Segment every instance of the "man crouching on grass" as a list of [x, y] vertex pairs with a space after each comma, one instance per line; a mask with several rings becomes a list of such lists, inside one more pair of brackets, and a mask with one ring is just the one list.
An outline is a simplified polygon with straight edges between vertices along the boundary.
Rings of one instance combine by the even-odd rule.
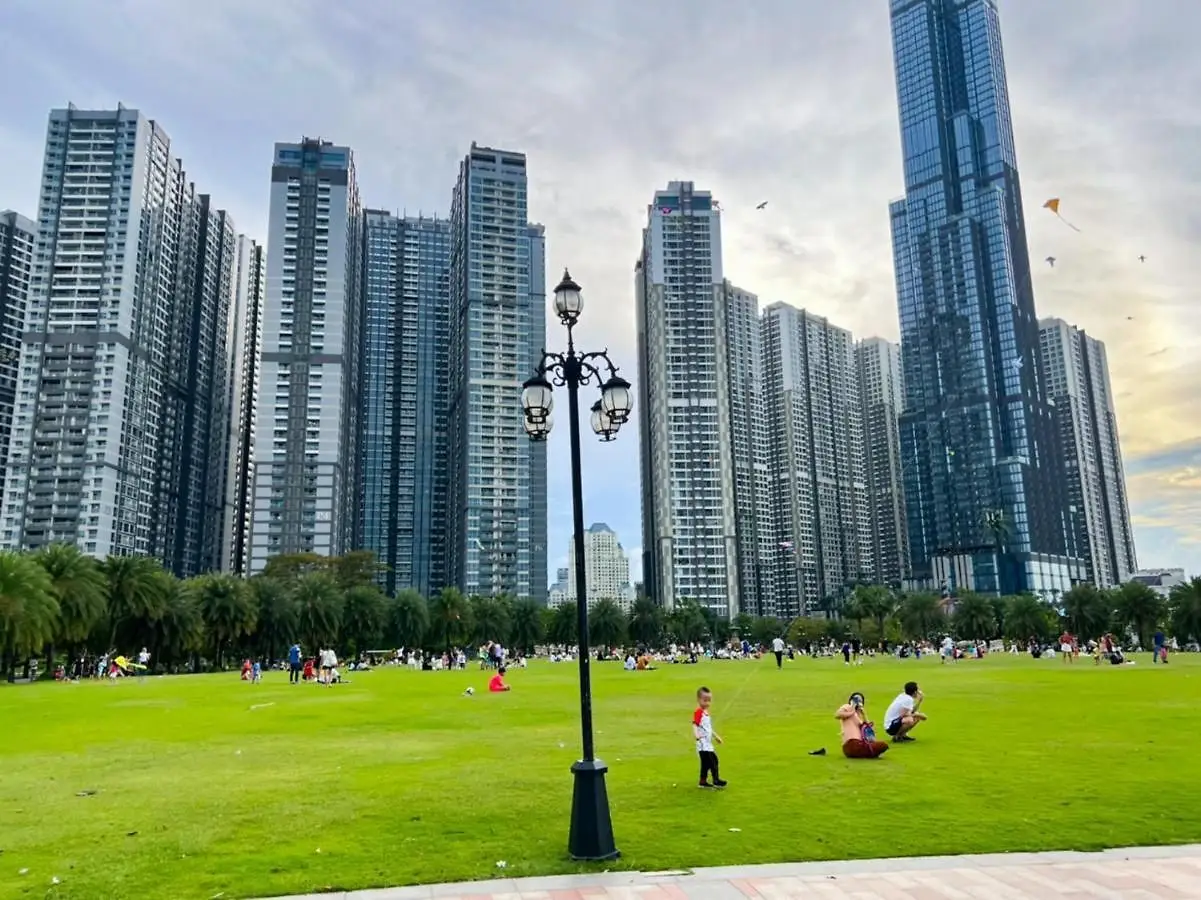
[[887, 709], [884, 720], [886, 733], [893, 738], [893, 743], [911, 742], [915, 740], [908, 733], [928, 717], [919, 711], [924, 697], [916, 682], [905, 683], [903, 692], [897, 696]]

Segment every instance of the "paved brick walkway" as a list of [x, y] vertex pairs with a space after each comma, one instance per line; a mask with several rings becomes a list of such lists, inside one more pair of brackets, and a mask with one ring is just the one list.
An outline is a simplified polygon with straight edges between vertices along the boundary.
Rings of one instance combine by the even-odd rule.
[[715, 868], [659, 873], [620, 872], [593, 875], [559, 876], [323, 894], [289, 900], [534, 900], [790, 900], [794, 898], [877, 900], [1082, 900], [1086, 898], [1131, 898], [1135, 900], [1201, 898], [1201, 844], [1176, 847], [1139, 848], [1091, 853], [1074, 852], [896, 859]]

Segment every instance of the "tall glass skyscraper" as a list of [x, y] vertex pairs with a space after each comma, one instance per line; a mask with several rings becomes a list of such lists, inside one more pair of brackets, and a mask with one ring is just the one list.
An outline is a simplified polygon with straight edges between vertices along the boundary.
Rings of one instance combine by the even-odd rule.
[[1067, 556], [1067, 521], [1054, 421], [1042, 384], [1038, 333], [996, 0], [890, 0], [904, 167], [905, 198], [891, 205], [891, 213], [901, 330], [905, 402], [900, 427], [913, 574], [948, 586], [1000, 592], [1065, 590], [1080, 573], [1078, 561]]
[[546, 594], [546, 444], [530, 442], [524, 431], [520, 399], [521, 386], [539, 359], [545, 342], [545, 235], [542, 227], [528, 222], [526, 155], [473, 144], [461, 167], [452, 199], [451, 232], [449, 357], [443, 384], [436, 385], [448, 402], [449, 582], [469, 594], [506, 594], [543, 601]]
[[363, 407], [363, 474], [361, 548], [373, 551], [387, 568], [382, 577], [388, 593], [411, 587], [429, 597], [446, 585], [446, 377], [450, 320], [449, 277], [451, 228], [448, 220], [432, 218], [399, 218], [386, 211], [366, 210], [366, 272]]

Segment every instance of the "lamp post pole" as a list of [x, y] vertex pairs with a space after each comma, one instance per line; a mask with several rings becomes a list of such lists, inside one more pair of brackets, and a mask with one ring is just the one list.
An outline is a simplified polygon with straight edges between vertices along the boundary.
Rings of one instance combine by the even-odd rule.
[[[630, 385], [619, 376], [606, 351], [581, 353], [575, 349], [573, 330], [583, 306], [580, 289], [565, 270], [563, 279], [555, 290], [555, 311], [569, 333], [566, 353], [544, 353], [535, 375], [523, 384], [522, 400], [526, 432], [533, 441], [546, 441], [552, 426], [553, 393], [551, 383], [567, 387], [573, 512], [574, 560], [577, 600], [578, 655], [582, 756], [572, 767], [574, 782], [568, 850], [574, 860], [597, 861], [613, 859], [621, 855], [615, 844], [605, 782], [606, 764], [595, 756], [592, 716], [589, 637], [584, 538], [581, 445], [579, 418], [579, 387], [594, 384], [601, 389], [601, 398], [591, 408], [591, 428], [604, 441], [611, 441], [630, 414]], [[608, 378], [597, 368], [598, 364], [607, 368]]]

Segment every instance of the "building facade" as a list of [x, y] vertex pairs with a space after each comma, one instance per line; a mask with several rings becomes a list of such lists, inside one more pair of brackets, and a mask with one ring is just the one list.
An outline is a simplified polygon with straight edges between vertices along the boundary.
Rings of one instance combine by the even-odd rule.
[[875, 582], [900, 587], [909, 577], [909, 549], [902, 477], [898, 423], [903, 401], [903, 390], [899, 345], [875, 336], [859, 342], [856, 346], [859, 390], [863, 424], [870, 552], [873, 563], [871, 574]]
[[236, 232], [228, 214], [214, 207], [208, 195], [193, 195], [189, 186], [181, 214], [177, 287], [166, 336], [167, 359], [163, 370], [158, 490], [152, 525], [152, 545], [167, 567], [181, 577], [221, 569], [224, 550], [230, 402], [228, 377], [231, 354], [228, 327], [233, 310], [236, 261]]
[[763, 542], [756, 523], [766, 477], [758, 378], [757, 298], [723, 280], [720, 211], [709, 192], [697, 190], [692, 182], [680, 181], [656, 193], [648, 213], [641, 254], [635, 268], [639, 372], [636, 409], [640, 424], [643, 537], [643, 576], [648, 594], [667, 609], [684, 600], [694, 601], [725, 617], [758, 610], [773, 602], [771, 570], [761, 564]]
[[3, 484], [13, 420], [21, 345], [33, 266], [34, 248], [37, 226], [33, 221], [11, 210], [0, 211], [0, 485]]
[[1039, 341], [996, 0], [890, 0], [904, 166], [905, 198], [892, 204], [891, 215], [900, 319], [905, 397], [900, 429], [912, 568], [915, 577], [946, 586], [998, 592], [1066, 590], [1081, 574], [1079, 560], [1068, 556], [1066, 511], [1055, 427], [1038, 363]]
[[88, 556], [151, 554], [185, 576], [217, 564], [210, 537], [221, 528], [209, 483], [223, 484], [224, 459], [214, 462], [214, 447], [220, 443], [219, 387], [213, 376], [224, 368], [219, 324], [232, 287], [227, 261], [229, 219], [191, 186], [162, 126], [133, 109], [81, 110], [71, 106], [50, 112], [38, 220], [38, 233], [22, 347], [7, 475], [0, 517], [0, 544], [32, 550], [55, 542], [75, 543]]
[[253, 451], [256, 425], [255, 414], [259, 393], [262, 320], [266, 286], [265, 249], [243, 234], [236, 241], [236, 250], [233, 309], [227, 324], [227, 343], [229, 347], [227, 386], [229, 422], [226, 449], [227, 466], [223, 515], [224, 522], [223, 571], [241, 574], [248, 573], [252, 519]]
[[299, 143], [276, 143], [271, 178], [266, 288], [262, 330], [261, 385], [255, 428], [251, 572], [261, 572], [271, 557], [283, 553], [310, 552], [334, 557], [356, 547], [359, 518], [359, 432], [362, 332], [362, 217], [352, 150], [323, 140], [305, 138]]
[[545, 229], [528, 221], [525, 154], [473, 145], [461, 166], [452, 199], [451, 217], [449, 353], [444, 382], [437, 387], [447, 395], [448, 523], [447, 580], [468, 594], [524, 596], [544, 603], [546, 595], [546, 444], [530, 442], [524, 430], [520, 400], [521, 387], [539, 361], [545, 341]]
[[[586, 530], [584, 538], [585, 575], [588, 607], [593, 607], [599, 600], [609, 600], [617, 604], [626, 613], [633, 607], [634, 593], [630, 578], [629, 557], [625, 552], [615, 532], [604, 523], [595, 523]], [[573, 537], [569, 542], [567, 559], [569, 564], [567, 570], [561, 570], [566, 577], [561, 586], [562, 595], [560, 602], [574, 603], [578, 601], [575, 579], [575, 542]]]
[[363, 474], [361, 548], [373, 551], [384, 566], [383, 585], [388, 594], [409, 587], [431, 597], [446, 585], [447, 503], [446, 378], [450, 321], [449, 282], [451, 228], [446, 219], [396, 217], [385, 211], [365, 211], [365, 285], [363, 421]]
[[1137, 564], [1105, 344], [1059, 318], [1040, 320], [1043, 374], [1049, 397], [1053, 400], [1065, 466], [1069, 523], [1073, 529], [1074, 547], [1085, 562], [1087, 579], [1101, 588], [1124, 584], [1137, 569]]
[[851, 332], [830, 324], [826, 319], [780, 302], [765, 308], [762, 323], [766, 411], [772, 443], [770, 452], [774, 498], [775, 560], [779, 596], [775, 615], [787, 619], [835, 607], [857, 581], [873, 576], [875, 564], [872, 552], [863, 424], [855, 347]]

